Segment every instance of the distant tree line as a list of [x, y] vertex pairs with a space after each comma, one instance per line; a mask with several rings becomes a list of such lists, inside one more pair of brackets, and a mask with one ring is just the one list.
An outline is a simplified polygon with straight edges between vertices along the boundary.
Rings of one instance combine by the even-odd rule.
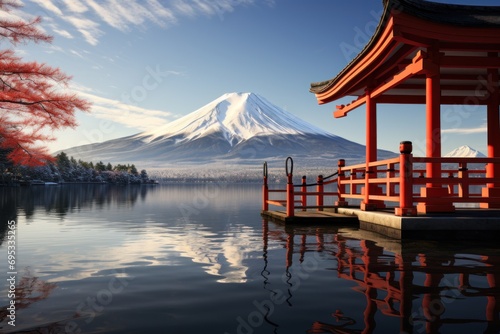
[[0, 166], [2, 173], [2, 177], [0, 183], [25, 182], [36, 180], [47, 182], [86, 183], [138, 184], [145, 183], [153, 183], [154, 181], [149, 178], [147, 171], [143, 169], [139, 172], [134, 164], [118, 164], [114, 166], [109, 163], [105, 164], [101, 161], [96, 163], [77, 160], [72, 157], [68, 157], [66, 153], [62, 152], [57, 155], [53, 162], [48, 162], [44, 165], [40, 166], [24, 166], [14, 165], [6, 159], [2, 159], [2, 152], [0, 152]]

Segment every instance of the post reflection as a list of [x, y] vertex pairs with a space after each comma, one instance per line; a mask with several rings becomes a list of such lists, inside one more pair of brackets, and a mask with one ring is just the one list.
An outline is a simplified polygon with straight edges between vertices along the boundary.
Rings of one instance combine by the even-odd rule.
[[[395, 324], [399, 323], [399, 333], [479, 332], [484, 333], [500, 333], [500, 253], [494, 245], [467, 243], [454, 244], [422, 243], [415, 241], [395, 241], [370, 232], [338, 227], [297, 227], [277, 225], [264, 220], [263, 225], [266, 269], [269, 255], [267, 251], [268, 244], [273, 241], [281, 244], [286, 250], [284, 262], [287, 277], [293, 282], [294, 259], [303, 262], [315, 252], [336, 260], [336, 267], [322, 269], [335, 271], [337, 278], [355, 283], [354, 291], [364, 295], [363, 303], [343, 310], [337, 307], [341, 302], [332, 302], [331, 322], [311, 320], [312, 324], [306, 333], [370, 333], [383, 332], [381, 325], [390, 320]], [[287, 302], [292, 305], [293, 296], [289, 294]], [[318, 288], [328, 291], [329, 283]], [[315, 240], [314, 246], [310, 240]]]

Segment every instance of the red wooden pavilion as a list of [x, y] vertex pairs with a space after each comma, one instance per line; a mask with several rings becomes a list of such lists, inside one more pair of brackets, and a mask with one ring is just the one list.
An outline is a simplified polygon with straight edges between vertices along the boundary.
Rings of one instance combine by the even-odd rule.
[[[420, 178], [425, 180], [418, 194], [413, 194], [412, 189], [405, 191], [403, 185], [399, 183], [399, 192], [407, 191], [409, 198], [400, 198], [400, 205], [396, 210], [396, 215], [412, 215], [416, 213], [447, 212], [454, 211], [454, 202], [479, 202], [482, 208], [500, 208], [500, 124], [499, 111], [500, 95], [499, 91], [500, 47], [500, 6], [472, 6], [445, 4], [419, 0], [384, 0], [384, 11], [376, 31], [364, 49], [335, 77], [327, 81], [312, 83], [310, 91], [315, 94], [319, 104], [329, 103], [348, 96], [354, 96], [355, 100], [350, 104], [337, 106], [334, 114], [335, 118], [346, 117], [348, 113], [362, 105], [366, 105], [366, 147], [365, 182], [361, 194], [363, 210], [373, 210], [384, 206], [382, 192], [390, 198], [389, 169], [385, 170], [388, 176], [384, 181], [387, 186], [384, 190], [377, 178], [384, 163], [377, 164], [377, 104], [425, 104], [426, 116], [426, 156], [418, 159], [411, 156], [407, 159], [411, 169], [416, 162], [425, 163], [425, 171], [420, 172]], [[467, 108], [484, 105], [487, 110], [487, 132], [488, 158], [476, 159], [459, 159], [441, 158], [441, 105], [461, 105]], [[471, 175], [468, 166], [476, 162], [485, 164], [484, 177]], [[445, 174], [442, 166], [455, 162], [458, 166], [455, 171], [446, 170]], [[481, 192], [475, 195], [469, 189], [470, 185], [482, 186]], [[413, 178], [416, 169], [412, 168], [409, 178]], [[419, 181], [415, 178], [411, 188]], [[354, 197], [356, 193], [344, 194]]]

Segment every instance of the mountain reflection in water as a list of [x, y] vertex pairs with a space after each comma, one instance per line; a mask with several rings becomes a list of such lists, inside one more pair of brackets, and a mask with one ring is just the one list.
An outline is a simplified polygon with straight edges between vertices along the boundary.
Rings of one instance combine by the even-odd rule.
[[[7, 220], [17, 220], [19, 229], [18, 250], [18, 304], [16, 328], [10, 327], [6, 318], [8, 302], [5, 287], [0, 294], [0, 331], [7, 333], [70, 333], [67, 328], [84, 333], [315, 333], [500, 333], [500, 287], [500, 251], [494, 242], [396, 240], [350, 227], [316, 226], [284, 226], [260, 218], [260, 185], [203, 185], [133, 186], [80, 185], [0, 189], [0, 252], [5, 259]], [[0, 272], [7, 273], [6, 261], [0, 261]], [[120, 292], [108, 296], [110, 290]]]

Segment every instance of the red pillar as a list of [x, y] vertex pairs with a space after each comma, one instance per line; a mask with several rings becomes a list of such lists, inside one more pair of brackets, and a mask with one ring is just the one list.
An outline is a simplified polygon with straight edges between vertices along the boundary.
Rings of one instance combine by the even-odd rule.
[[[441, 158], [441, 95], [439, 59], [440, 55], [436, 50], [429, 50], [428, 56], [432, 64], [432, 68], [429, 68], [426, 74], [426, 157]], [[450, 203], [443, 202], [443, 198], [446, 198], [449, 194], [447, 188], [443, 188], [441, 185], [431, 181], [421, 191], [421, 196], [426, 198], [426, 203], [418, 203], [417, 211], [421, 213], [442, 212], [454, 212], [454, 206]], [[426, 176], [429, 178], [441, 178], [441, 163], [426, 163]]]
[[[498, 90], [496, 93], [496, 98], [492, 99], [497, 101], [489, 101], [487, 108], [487, 127], [488, 147], [487, 156], [490, 158], [500, 157], [500, 119], [499, 115], [498, 94]], [[487, 164], [487, 177], [500, 177], [499, 169], [500, 165], [496, 164]], [[490, 183], [487, 187], [492, 188], [498, 186], [498, 184]], [[498, 73], [496, 76], [498, 77]]]
[[286, 216], [289, 217], [294, 217], [294, 209], [295, 211], [294, 205], [295, 205], [294, 201], [295, 197], [294, 193], [293, 176], [290, 172], [287, 176], [286, 197]]
[[364, 198], [363, 202], [361, 204], [361, 209], [367, 211], [385, 207], [383, 201], [370, 201], [369, 198], [370, 194], [380, 194], [381, 192], [378, 187], [369, 184], [369, 179], [377, 176], [372, 174], [368, 166], [369, 162], [377, 161], [377, 110], [375, 101], [373, 101], [368, 90], [366, 92], [366, 171], [365, 175]]
[[302, 194], [301, 197], [302, 211], [307, 211], [307, 189], [307, 185], [306, 187], [307, 182], [307, 178], [306, 176], [302, 176], [302, 183], [301, 190]]
[[[426, 79], [426, 157], [441, 157], [441, 117], [440, 113], [441, 109], [441, 97], [440, 76], [439, 72], [434, 74], [428, 75]], [[427, 177], [441, 177], [441, 166], [437, 163], [427, 163], [426, 168]], [[432, 183], [432, 182], [427, 185], [427, 187], [435, 187], [439, 186]]]
[[[489, 158], [493, 158], [500, 157], [500, 126], [499, 107], [500, 101], [498, 69], [488, 69], [488, 88], [489, 97], [487, 107], [487, 133], [488, 149], [487, 154]], [[487, 187], [482, 190], [482, 198], [500, 197], [500, 184], [492, 182], [493, 183], [488, 183]], [[489, 163], [486, 167], [486, 178], [496, 178], [500, 177], [500, 165], [498, 164]], [[497, 203], [481, 203], [480, 208], [500, 208], [500, 201]], [[498, 57], [497, 53], [490, 53], [489, 57]]]
[[370, 162], [377, 161], [377, 112], [376, 103], [372, 99], [369, 92], [367, 90], [366, 95], [366, 162]]
[[268, 177], [268, 171], [267, 162], [265, 162], [263, 166], [263, 179], [262, 196], [263, 194], [262, 209], [264, 211], [268, 211], [269, 209], [268, 198], [269, 200], [269, 192], [267, 179]]
[[409, 141], [404, 141], [400, 143], [400, 203], [399, 207], [395, 208], [395, 216], [411, 216], [416, 215], [416, 210], [413, 204], [413, 173], [412, 150], [412, 143]]
[[339, 159], [338, 164], [338, 184], [337, 182], [338, 190], [337, 188], [338, 194], [338, 199], [335, 203], [336, 206], [343, 207], [347, 207], [348, 203], [343, 196], [345, 193], [345, 185], [341, 182], [346, 179], [345, 174], [342, 170], [343, 167], [345, 167], [345, 160], [343, 159]]
[[289, 217], [294, 217], [295, 204], [295, 200], [293, 180], [293, 160], [290, 156], [286, 159], [285, 166], [287, 178], [286, 195], [286, 216]]
[[316, 190], [317, 194], [316, 201], [317, 210], [319, 211], [323, 211], [324, 201], [324, 196], [323, 194], [324, 192], [323, 175], [318, 175], [317, 180], [317, 186]]

